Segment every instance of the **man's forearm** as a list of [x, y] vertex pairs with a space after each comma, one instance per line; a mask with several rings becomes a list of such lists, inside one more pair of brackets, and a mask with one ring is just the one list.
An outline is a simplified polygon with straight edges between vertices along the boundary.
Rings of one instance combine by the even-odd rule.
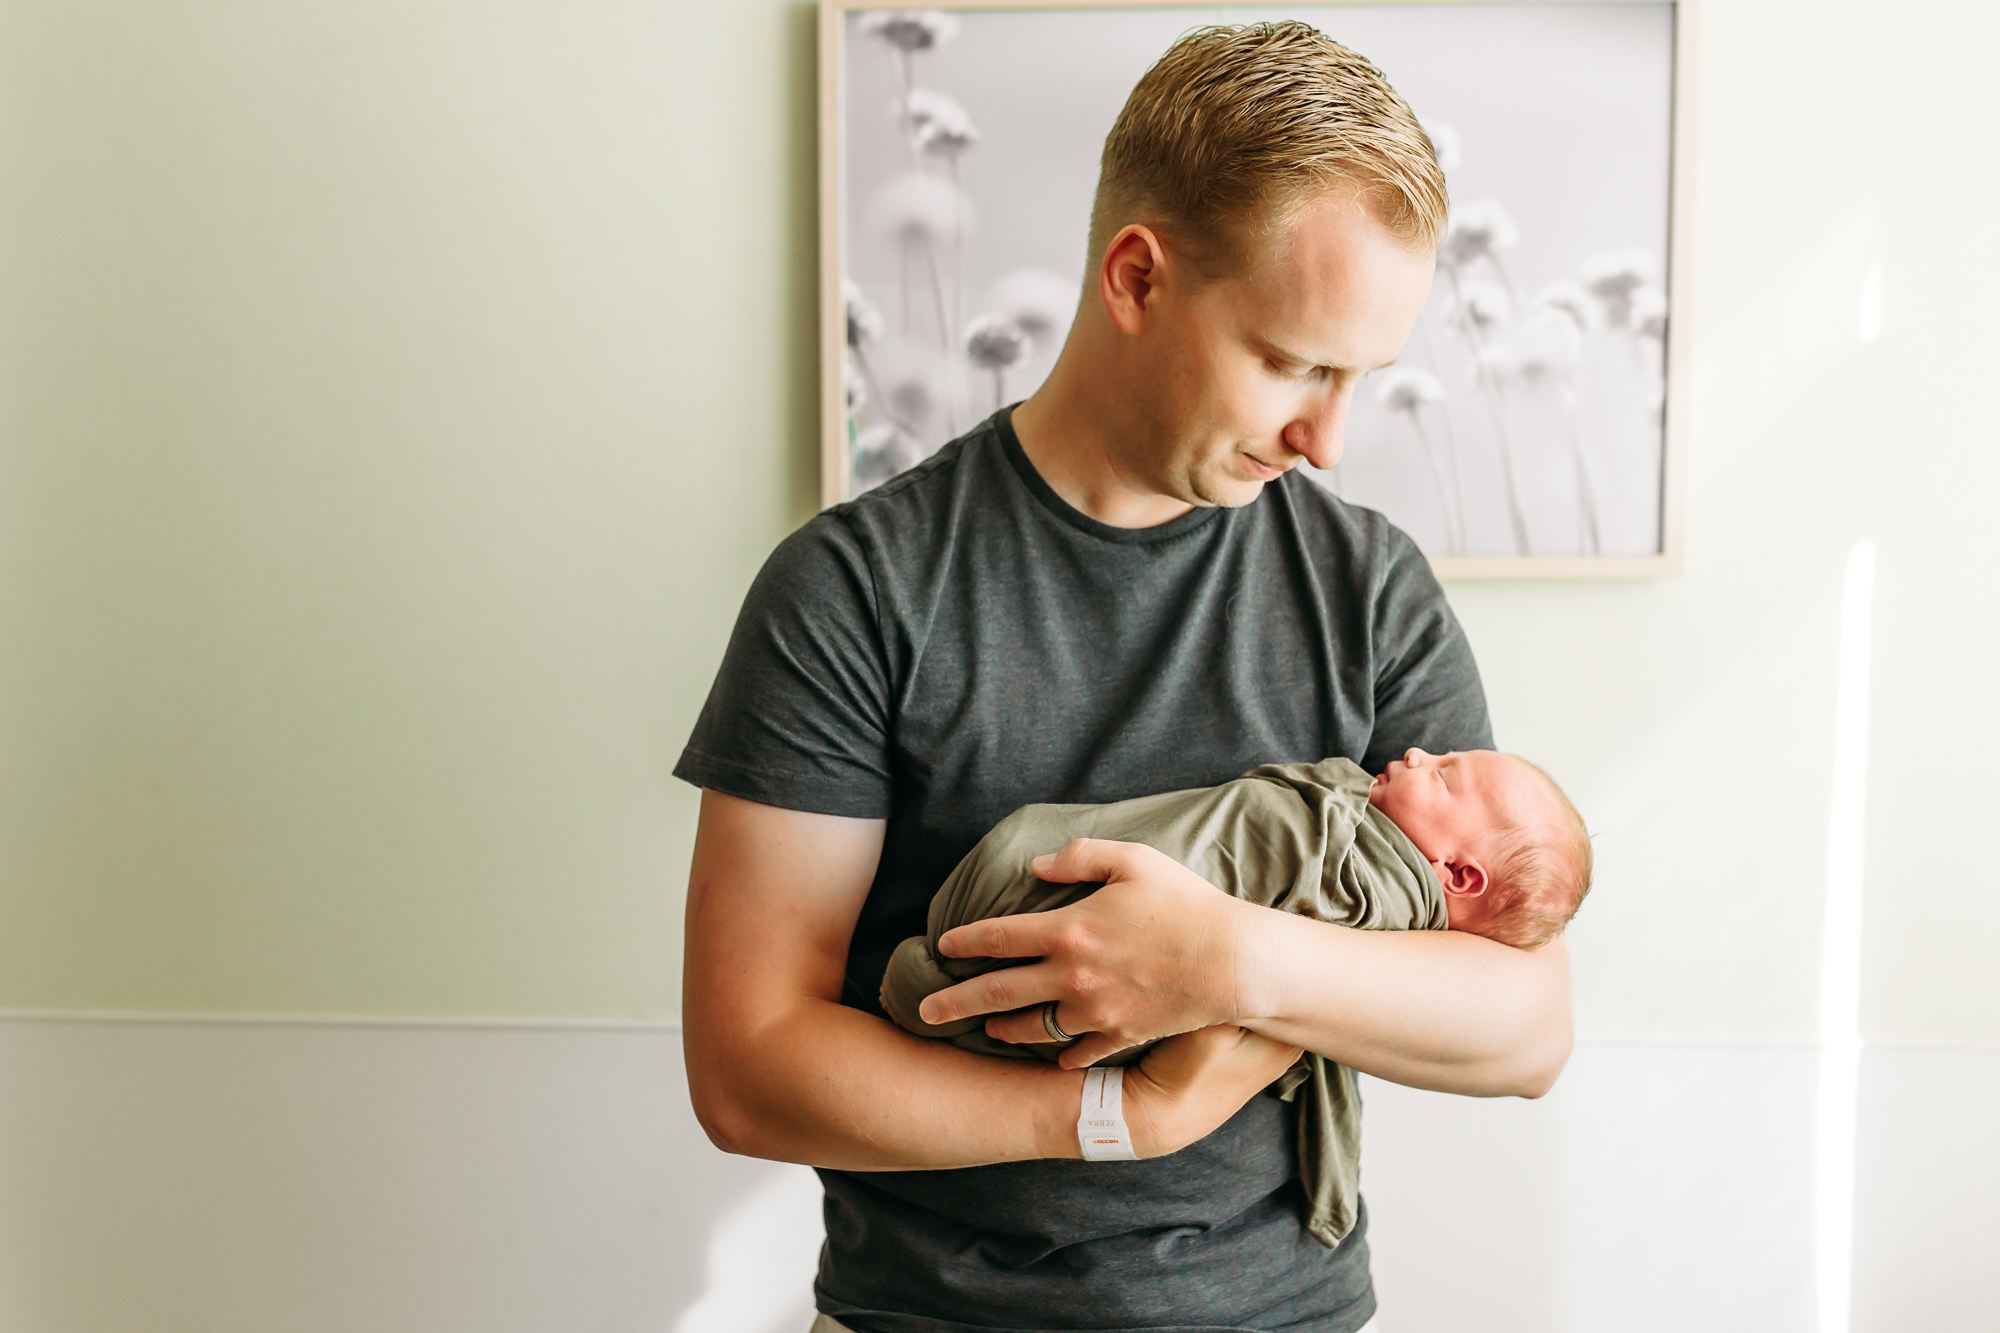
[[1278, 1040], [1302, 1046], [1362, 1072], [1409, 1086], [1470, 1095], [1535, 1097], [1549, 1091], [1569, 1055], [1572, 1037], [1567, 957], [1561, 940], [1532, 953], [1457, 931], [1386, 932], [1349, 929], [1244, 904], [1242, 1025]]
[[1081, 839], [1035, 865], [1035, 874], [1055, 882], [1099, 881], [1104, 887], [1079, 902], [1053, 911], [991, 918], [956, 927], [939, 941], [948, 956], [1034, 959], [1029, 965], [986, 973], [926, 998], [922, 1017], [936, 1024], [991, 1012], [985, 1031], [1001, 1041], [1041, 1041], [1034, 1005], [1056, 999], [1065, 1030], [1088, 1033], [1063, 1059], [1076, 1067], [1126, 1046], [1210, 1025], [1233, 1024], [1395, 1082], [1463, 1094], [1539, 1096], [1552, 1085], [1568, 1055], [1571, 1034], [1566, 953], [1560, 941], [1532, 953], [1459, 932], [1366, 931], [1331, 925], [1228, 896], [1178, 862], [1145, 845]]
[[908, 1034], [863, 1012], [827, 1000], [804, 997], [791, 1010], [734, 1039], [687, 1028], [688, 1066], [696, 1113], [715, 1143], [729, 1152], [855, 1171], [939, 1169], [1079, 1154], [1075, 1129], [1084, 1075], [1039, 1061], [994, 1059]]

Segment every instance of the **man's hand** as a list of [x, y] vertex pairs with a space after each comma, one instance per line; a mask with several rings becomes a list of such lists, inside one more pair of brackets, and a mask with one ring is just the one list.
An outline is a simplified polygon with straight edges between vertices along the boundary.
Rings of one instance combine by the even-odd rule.
[[1018, 1043], [1047, 1042], [1039, 1005], [1058, 1000], [1057, 1021], [1065, 1032], [1087, 1035], [1061, 1055], [1063, 1068], [1081, 1069], [1118, 1050], [1163, 1037], [1236, 1022], [1242, 1013], [1242, 946], [1260, 909], [1224, 894], [1185, 866], [1143, 844], [1083, 839], [1032, 863], [1038, 877], [1056, 883], [1099, 881], [1105, 886], [1079, 903], [1053, 911], [992, 918], [960, 926], [941, 937], [938, 947], [949, 957], [1036, 957], [1041, 962], [987, 973], [926, 998], [920, 1011], [927, 1022], [942, 1023], [983, 1013], [1000, 1014], [986, 1023], [988, 1036]]

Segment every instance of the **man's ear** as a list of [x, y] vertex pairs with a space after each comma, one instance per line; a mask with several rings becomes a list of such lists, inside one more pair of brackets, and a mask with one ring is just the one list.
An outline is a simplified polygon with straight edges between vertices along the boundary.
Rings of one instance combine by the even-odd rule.
[[1485, 892], [1489, 884], [1487, 872], [1476, 860], [1461, 857], [1438, 860], [1432, 863], [1446, 893], [1456, 897], [1470, 898], [1477, 897]]
[[1156, 234], [1142, 224], [1128, 224], [1111, 240], [1100, 267], [1100, 295], [1113, 322], [1127, 336], [1138, 334], [1158, 287], [1166, 260], [1164, 250]]

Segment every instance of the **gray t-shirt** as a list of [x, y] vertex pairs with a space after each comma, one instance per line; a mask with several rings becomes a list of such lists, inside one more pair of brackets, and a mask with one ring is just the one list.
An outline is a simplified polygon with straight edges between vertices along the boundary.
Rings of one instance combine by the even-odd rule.
[[[1260, 764], [1345, 756], [1373, 771], [1414, 744], [1437, 751], [1491, 747], [1484, 699], [1469, 648], [1420, 552], [1377, 513], [1342, 503], [1294, 471], [1242, 509], [1201, 509], [1148, 530], [1110, 528], [1069, 507], [1033, 470], [1003, 411], [908, 474], [814, 518], [773, 552], [747, 598], [714, 688], [675, 772], [694, 784], [776, 807], [887, 820], [882, 859], [850, 945], [845, 1002], [872, 1012], [889, 953], [923, 928], [932, 893], [982, 835], [1017, 807], [1035, 802], [1094, 803], [1220, 783]], [[948, 1171], [862, 1173], [822, 1170], [828, 1239], [816, 1288], [819, 1308], [862, 1333], [944, 1333], [1101, 1328], [1181, 1333], [1252, 1329], [1352, 1333], [1373, 1314], [1364, 1221], [1332, 1252], [1307, 1236], [1289, 1107], [1261, 1094], [1203, 1141], [1168, 1157], [1130, 1163], [1024, 1162]]]

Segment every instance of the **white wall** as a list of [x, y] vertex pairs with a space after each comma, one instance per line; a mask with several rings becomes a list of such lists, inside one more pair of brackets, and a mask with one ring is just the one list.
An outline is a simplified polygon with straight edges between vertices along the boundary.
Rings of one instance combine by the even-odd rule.
[[[819, 1236], [817, 1180], [804, 1168], [727, 1157], [707, 1145], [688, 1111], [677, 1033], [670, 1028], [539, 1028], [0, 1020], [0, 1329], [24, 1333], [805, 1333]], [[1808, 1333], [1813, 1324], [1811, 1112], [1817, 1053], [1804, 1043], [1584, 1042], [1556, 1093], [1539, 1102], [1452, 1099], [1366, 1083], [1367, 1188], [1386, 1333], [1680, 1333]], [[1864, 1064], [1859, 1165], [1863, 1223], [1856, 1265], [1856, 1333], [1985, 1333], [2000, 1324], [1986, 1253], [2000, 1116], [2000, 1046], [1877, 1049]]]
[[[2000, 481], [1990, 390], [2000, 330], [1986, 314], [2000, 298], [2000, 269], [1981, 256], [1988, 219], [2000, 215], [2000, 178], [1986, 168], [2000, 118], [1966, 61], [2000, 35], [2000, 6], [1942, 1], [1708, 0], [1700, 36], [1688, 506], [1688, 571], [1683, 579], [1618, 587], [1458, 585], [1451, 590], [1488, 680], [1499, 742], [1538, 759], [1565, 782], [1597, 834], [1599, 886], [1574, 927], [1580, 1024], [1595, 1033], [1804, 1039], [1816, 1032], [1820, 927], [1826, 887], [1839, 604], [1847, 552], [1864, 538], [1878, 547], [1868, 798], [1862, 1026], [1871, 1040], [2000, 1039], [2000, 973], [1987, 960], [2000, 926], [2000, 867], [1958, 854], [1953, 833], [1991, 825], [1997, 784], [1981, 755], [2000, 743], [2000, 696], [1989, 683], [2000, 646], [2000, 564], [1988, 511]], [[1860, 337], [1861, 289], [1870, 268], [1880, 271], [1883, 319], [1877, 339]]]

